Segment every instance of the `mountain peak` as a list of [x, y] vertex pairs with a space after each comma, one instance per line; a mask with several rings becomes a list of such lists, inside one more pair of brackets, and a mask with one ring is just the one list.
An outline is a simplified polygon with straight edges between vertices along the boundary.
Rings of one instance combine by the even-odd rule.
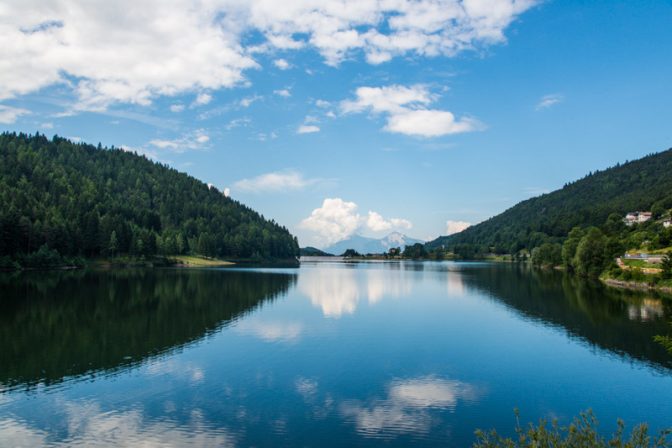
[[353, 249], [362, 254], [371, 253], [384, 253], [388, 252], [390, 248], [399, 247], [403, 250], [406, 247], [418, 243], [424, 243], [423, 241], [409, 237], [399, 232], [395, 231], [380, 239], [366, 237], [359, 235], [354, 235], [347, 239], [336, 243], [324, 249], [326, 252], [339, 255], [349, 249]]

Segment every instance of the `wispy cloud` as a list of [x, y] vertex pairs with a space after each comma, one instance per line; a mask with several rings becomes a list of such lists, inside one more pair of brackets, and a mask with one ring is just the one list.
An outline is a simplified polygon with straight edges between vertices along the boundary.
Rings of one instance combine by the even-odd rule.
[[450, 235], [461, 232], [471, 226], [471, 223], [464, 221], [460, 221], [448, 220], [446, 223], [446, 235]]
[[2, 105], [0, 105], [0, 123], [5, 124], [11, 124], [15, 123], [18, 118], [24, 115], [30, 114], [29, 110]]
[[279, 96], [284, 97], [286, 98], [291, 96], [291, 92], [289, 88], [286, 88], [282, 89], [274, 90], [273, 93]]
[[281, 192], [301, 190], [317, 183], [321, 180], [314, 178], [305, 178], [302, 173], [292, 170], [281, 171], [266, 173], [252, 178], [248, 178], [237, 181], [234, 185], [234, 189], [246, 192], [258, 193]]
[[549, 94], [542, 96], [536, 106], [536, 110], [540, 110], [549, 108], [555, 105], [564, 101], [564, 95], [555, 93], [557, 94]]
[[304, 134], [315, 133], [320, 132], [321, 128], [315, 125], [304, 124], [299, 126], [297, 130], [297, 134]]
[[250, 96], [243, 98], [239, 101], [239, 105], [244, 108], [247, 108], [255, 102], [262, 99], [262, 97], [257, 95], [252, 95], [254, 96]]
[[154, 139], [149, 142], [149, 145], [158, 148], [162, 150], [166, 150], [177, 153], [182, 153], [191, 150], [197, 150], [205, 148], [210, 139], [210, 138], [204, 129], [199, 129], [175, 139]]

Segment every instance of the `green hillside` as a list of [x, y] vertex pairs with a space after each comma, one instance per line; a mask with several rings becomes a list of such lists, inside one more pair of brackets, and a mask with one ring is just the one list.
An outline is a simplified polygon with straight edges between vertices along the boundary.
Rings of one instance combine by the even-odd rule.
[[104, 148], [76, 143], [56, 136], [51, 140], [41, 135], [2, 133], [0, 137], [0, 258], [26, 261], [42, 247], [41, 256], [55, 250], [62, 256], [79, 256], [88, 257], [124, 255], [139, 256], [194, 254], [223, 258], [285, 258], [299, 256], [298, 241], [283, 227], [192, 177], [138, 155], [114, 148]]
[[672, 207], [672, 149], [663, 152], [649, 155], [641, 159], [590, 174], [582, 179], [565, 185], [562, 189], [524, 201], [500, 214], [455, 235], [441, 237], [427, 244], [429, 249], [442, 248], [464, 254], [485, 253], [515, 253], [523, 249], [529, 250], [546, 242], [562, 242], [573, 227], [603, 226], [612, 213], [622, 216], [629, 211], [652, 210], [655, 216], [660, 216]]

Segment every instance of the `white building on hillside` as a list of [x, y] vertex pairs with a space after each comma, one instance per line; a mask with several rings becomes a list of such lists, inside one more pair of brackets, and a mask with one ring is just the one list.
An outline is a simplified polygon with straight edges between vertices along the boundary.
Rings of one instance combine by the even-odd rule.
[[636, 212], [631, 212], [627, 214], [623, 220], [625, 224], [629, 226], [638, 223], [643, 223], [649, 221], [652, 217], [652, 212], [642, 212], [638, 211]]

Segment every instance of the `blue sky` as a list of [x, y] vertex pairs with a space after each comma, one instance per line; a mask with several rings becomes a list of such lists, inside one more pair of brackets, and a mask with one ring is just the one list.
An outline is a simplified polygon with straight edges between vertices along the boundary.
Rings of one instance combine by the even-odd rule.
[[421, 239], [431, 239], [485, 219], [527, 198], [550, 191], [595, 170], [672, 147], [672, 3], [668, 1], [359, 0], [313, 1], [228, 0], [148, 2], [121, 0], [113, 4], [65, 0], [22, 2], [9, 1], [0, 13], [0, 129], [53, 134], [135, 150], [205, 181], [289, 228], [303, 245], [325, 246], [355, 233], [379, 237], [396, 230]]

